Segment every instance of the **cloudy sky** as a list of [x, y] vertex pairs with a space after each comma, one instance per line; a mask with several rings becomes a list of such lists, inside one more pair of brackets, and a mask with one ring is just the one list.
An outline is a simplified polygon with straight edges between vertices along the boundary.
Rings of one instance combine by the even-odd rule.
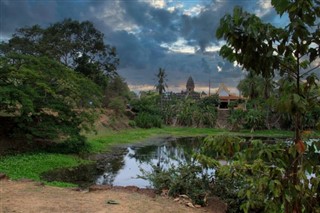
[[144, 89], [153, 89], [156, 82], [155, 75], [160, 67], [166, 69], [169, 91], [182, 91], [189, 76], [193, 77], [197, 91], [208, 91], [208, 82], [211, 81], [212, 87], [217, 87], [220, 83], [224, 83], [230, 87], [235, 87], [244, 75], [240, 68], [226, 61], [219, 56], [218, 51], [223, 42], [216, 39], [215, 33], [221, 17], [226, 13], [231, 13], [235, 5], [241, 6], [246, 10], [256, 14], [265, 21], [277, 25], [283, 25], [286, 18], [278, 19], [275, 12], [272, 8], [269, 0], [90, 0], [1, 0], [0, 16], [0, 40], [7, 40], [17, 28], [38, 24], [45, 27], [52, 23], [68, 18], [75, 19], [81, 21], [88, 20], [94, 23], [96, 28], [103, 32], [105, 36], [105, 42], [116, 47], [120, 60], [119, 72], [127, 81], [131, 89], [136, 91]]

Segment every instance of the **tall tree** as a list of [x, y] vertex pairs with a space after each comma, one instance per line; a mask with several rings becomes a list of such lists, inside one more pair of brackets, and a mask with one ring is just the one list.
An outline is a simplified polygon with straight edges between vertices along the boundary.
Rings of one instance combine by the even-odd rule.
[[55, 23], [46, 28], [42, 28], [38, 25], [18, 29], [17, 31], [7, 43], [3, 42], [0, 46], [0, 51], [3, 55], [12, 52], [36, 56], [45, 56], [61, 62], [69, 67], [81, 72], [99, 84], [104, 81], [103, 78], [106, 77], [110, 78], [117, 75], [116, 70], [119, 60], [117, 57], [115, 47], [105, 44], [103, 33], [96, 29], [92, 23], [88, 21], [81, 22], [69, 19], [66, 19], [62, 21]]
[[157, 80], [157, 84], [155, 85], [156, 89], [159, 94], [160, 95], [161, 95], [165, 92], [167, 87], [168, 87], [166, 83], [166, 79], [167, 75], [165, 72], [165, 69], [161, 68], [159, 68], [159, 70], [157, 74], [156, 73]]
[[[272, 4], [279, 15], [287, 14], [289, 19], [289, 24], [283, 28], [273, 26], [267, 23], [263, 23], [257, 16], [244, 11], [238, 7], [234, 8], [233, 15], [226, 14], [221, 20], [216, 34], [218, 38], [225, 38], [226, 44], [221, 48], [220, 53], [223, 57], [231, 61], [237, 61], [245, 70], [252, 70], [266, 78], [274, 76], [277, 70], [281, 76], [287, 75], [294, 80], [291, 82], [286, 82], [284, 88], [287, 95], [281, 97], [280, 103], [285, 103], [286, 106], [285, 111], [294, 116], [295, 134], [294, 142], [297, 153], [289, 170], [293, 173], [290, 179], [293, 185], [299, 185], [298, 173], [299, 165], [305, 149], [305, 145], [301, 138], [302, 117], [312, 105], [306, 95], [315, 87], [317, 87], [317, 76], [313, 73], [319, 70], [320, 64], [314, 61], [319, 58], [320, 52], [320, 28], [319, 24], [320, 10], [320, 2], [317, 0], [271, 0]], [[300, 201], [297, 195], [290, 203], [286, 200], [286, 212], [295, 212], [300, 213], [302, 209], [301, 199]]]
[[[46, 57], [39, 57], [17, 54], [10, 54], [0, 58], [0, 64], [1, 68], [0, 75], [0, 109], [2, 113], [0, 119], [5, 117], [10, 120], [13, 128], [7, 132], [8, 135], [35, 141], [65, 142], [70, 145], [70, 151], [77, 152], [81, 145], [84, 145], [85, 138], [80, 134], [82, 130], [88, 129], [93, 124], [94, 118], [94, 108], [101, 105], [101, 90], [97, 85], [87, 78], [80, 74], [53, 60]], [[1, 121], [1, 128], [6, 128]], [[84, 83], [87, 86], [83, 87]]]

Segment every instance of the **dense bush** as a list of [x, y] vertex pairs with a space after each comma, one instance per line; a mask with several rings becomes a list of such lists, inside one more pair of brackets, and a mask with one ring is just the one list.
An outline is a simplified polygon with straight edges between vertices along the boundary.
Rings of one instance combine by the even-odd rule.
[[208, 174], [204, 172], [202, 167], [193, 163], [181, 163], [177, 166], [172, 165], [169, 169], [165, 169], [156, 165], [153, 166], [153, 170], [150, 172], [142, 171], [143, 175], [144, 176], [140, 177], [146, 179], [150, 181], [154, 189], [160, 194], [163, 190], [168, 190], [168, 195], [174, 197], [181, 195], [187, 195], [196, 204], [205, 205], [206, 198], [210, 191], [210, 181], [213, 178]]
[[185, 99], [187, 100], [180, 100], [178, 103], [176, 108], [177, 112], [176, 117], [178, 126], [179, 125], [184, 126], [205, 127], [214, 127], [216, 122], [217, 116], [217, 112], [215, 107], [206, 103], [211, 103], [204, 101], [200, 100], [199, 102], [189, 99]]
[[[245, 212], [257, 211], [262, 212], [283, 212], [289, 203], [294, 203], [299, 202], [304, 212], [320, 212], [319, 199], [320, 176], [319, 163], [319, 158], [315, 157], [320, 149], [320, 140], [309, 140], [307, 143], [307, 151], [301, 154], [302, 149], [292, 142], [284, 141], [278, 141], [275, 143], [265, 143], [259, 140], [248, 141], [234, 138], [234, 136], [220, 135], [206, 138], [204, 147], [201, 153], [197, 155], [197, 159], [209, 168], [216, 168], [218, 180], [224, 179], [233, 181], [236, 183], [227, 186], [231, 196], [236, 192], [237, 196], [236, 203], [241, 201], [240, 209]], [[218, 161], [218, 159], [223, 159], [228, 162], [222, 165]], [[295, 167], [294, 162], [301, 162], [301, 167]], [[296, 176], [291, 175], [296, 173]]]
[[154, 127], [161, 128], [162, 126], [162, 120], [160, 116], [142, 112], [143, 113], [139, 113], [134, 120], [137, 126], [141, 128], [150, 128]]

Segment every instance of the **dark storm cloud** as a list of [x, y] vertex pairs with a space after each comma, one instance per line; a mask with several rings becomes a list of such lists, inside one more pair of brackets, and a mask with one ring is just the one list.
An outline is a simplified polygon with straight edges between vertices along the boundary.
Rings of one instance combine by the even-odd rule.
[[235, 6], [247, 7], [251, 4], [252, 6], [252, 1], [240, 1], [236, 0], [220, 1], [213, 0], [211, 3], [206, 5], [201, 11], [198, 15], [194, 16], [182, 15], [182, 22], [181, 35], [187, 40], [194, 41], [190, 44], [197, 45], [201, 51], [205, 51], [206, 47], [210, 46], [213, 43], [217, 44], [218, 42], [215, 36], [216, 29], [219, 26], [220, 20], [226, 13], [232, 13], [232, 11]]
[[0, 21], [1, 35], [6, 37], [11, 35], [17, 28], [19, 28], [36, 24], [40, 24], [39, 21], [41, 21], [41, 24], [50, 22], [54, 20], [55, 16], [55, 10], [56, 4], [53, 0], [45, 3], [34, 4], [27, 1], [17, 1], [1, 0], [0, 5], [0, 11], [1, 15]]
[[[193, 16], [183, 15], [182, 9], [177, 9], [172, 12], [162, 8], [156, 8], [147, 3], [136, 0], [125, 0], [121, 1], [115, 0], [95, 1], [85, 0], [81, 1], [61, 0], [39, 1], [1, 0], [1, 18], [0, 22], [1, 36], [10, 36], [16, 28], [38, 24], [45, 27], [52, 23], [68, 18], [72, 18], [81, 21], [88, 20], [93, 22], [97, 29], [105, 33], [105, 42], [116, 47], [120, 60], [119, 73], [131, 84], [147, 84], [154, 85], [154, 77], [160, 66], [165, 68], [168, 75], [169, 85], [184, 85], [189, 76], [193, 77], [197, 85], [207, 85], [209, 79], [216, 84], [223, 82], [235, 87], [242, 74], [241, 69], [223, 59], [215, 52], [208, 54], [205, 49], [213, 44], [219, 44], [214, 35], [221, 18], [227, 13], [232, 13], [234, 6], [239, 5], [252, 12], [258, 5], [257, 1], [248, 1], [231, 0], [221, 1], [214, 0], [198, 1], [205, 4], [199, 14]], [[173, 52], [163, 46], [164, 42], [169, 46], [180, 38], [184, 38], [188, 44], [198, 50], [195, 54], [188, 54]], [[264, 14], [263, 19], [273, 21], [274, 11]], [[223, 71], [218, 73], [218, 65]]]
[[39, 25], [43, 27], [46, 27], [55, 22], [60, 21], [66, 18], [71, 18], [77, 20], [86, 20], [92, 17], [91, 12], [88, 11], [89, 8], [98, 8], [102, 1], [63, 1], [59, 0], [41, 1], [8, 0], [1, 0], [0, 5], [0, 33], [1, 37], [10, 37], [14, 33], [16, 29], [23, 27], [29, 27], [35, 25]]
[[166, 54], [166, 50], [158, 45], [157, 43], [151, 40], [146, 39], [142, 38], [139, 38], [133, 34], [125, 31], [119, 31], [113, 33], [109, 40], [115, 47], [116, 45], [120, 60], [120, 68], [124, 68], [129, 67], [143, 70], [149, 67], [149, 64], [155, 64], [158, 59], [162, 57]]
[[137, 25], [141, 28], [141, 35], [148, 39], [154, 40], [159, 43], [164, 42], [172, 42], [176, 41], [178, 37], [178, 33], [177, 29], [178, 27], [176, 22], [179, 18], [178, 14], [174, 12], [172, 13], [164, 9], [155, 8], [148, 4], [144, 2], [134, 1], [120, 1], [121, 6], [125, 11], [126, 16]]

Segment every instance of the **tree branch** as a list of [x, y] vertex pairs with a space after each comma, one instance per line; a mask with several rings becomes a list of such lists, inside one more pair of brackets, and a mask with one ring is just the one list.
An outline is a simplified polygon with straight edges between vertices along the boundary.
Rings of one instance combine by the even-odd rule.
[[308, 74], [309, 73], [320, 67], [320, 64], [318, 64], [318, 65], [308, 71], [303, 74], [302, 73], [299, 77], [301, 78]]

